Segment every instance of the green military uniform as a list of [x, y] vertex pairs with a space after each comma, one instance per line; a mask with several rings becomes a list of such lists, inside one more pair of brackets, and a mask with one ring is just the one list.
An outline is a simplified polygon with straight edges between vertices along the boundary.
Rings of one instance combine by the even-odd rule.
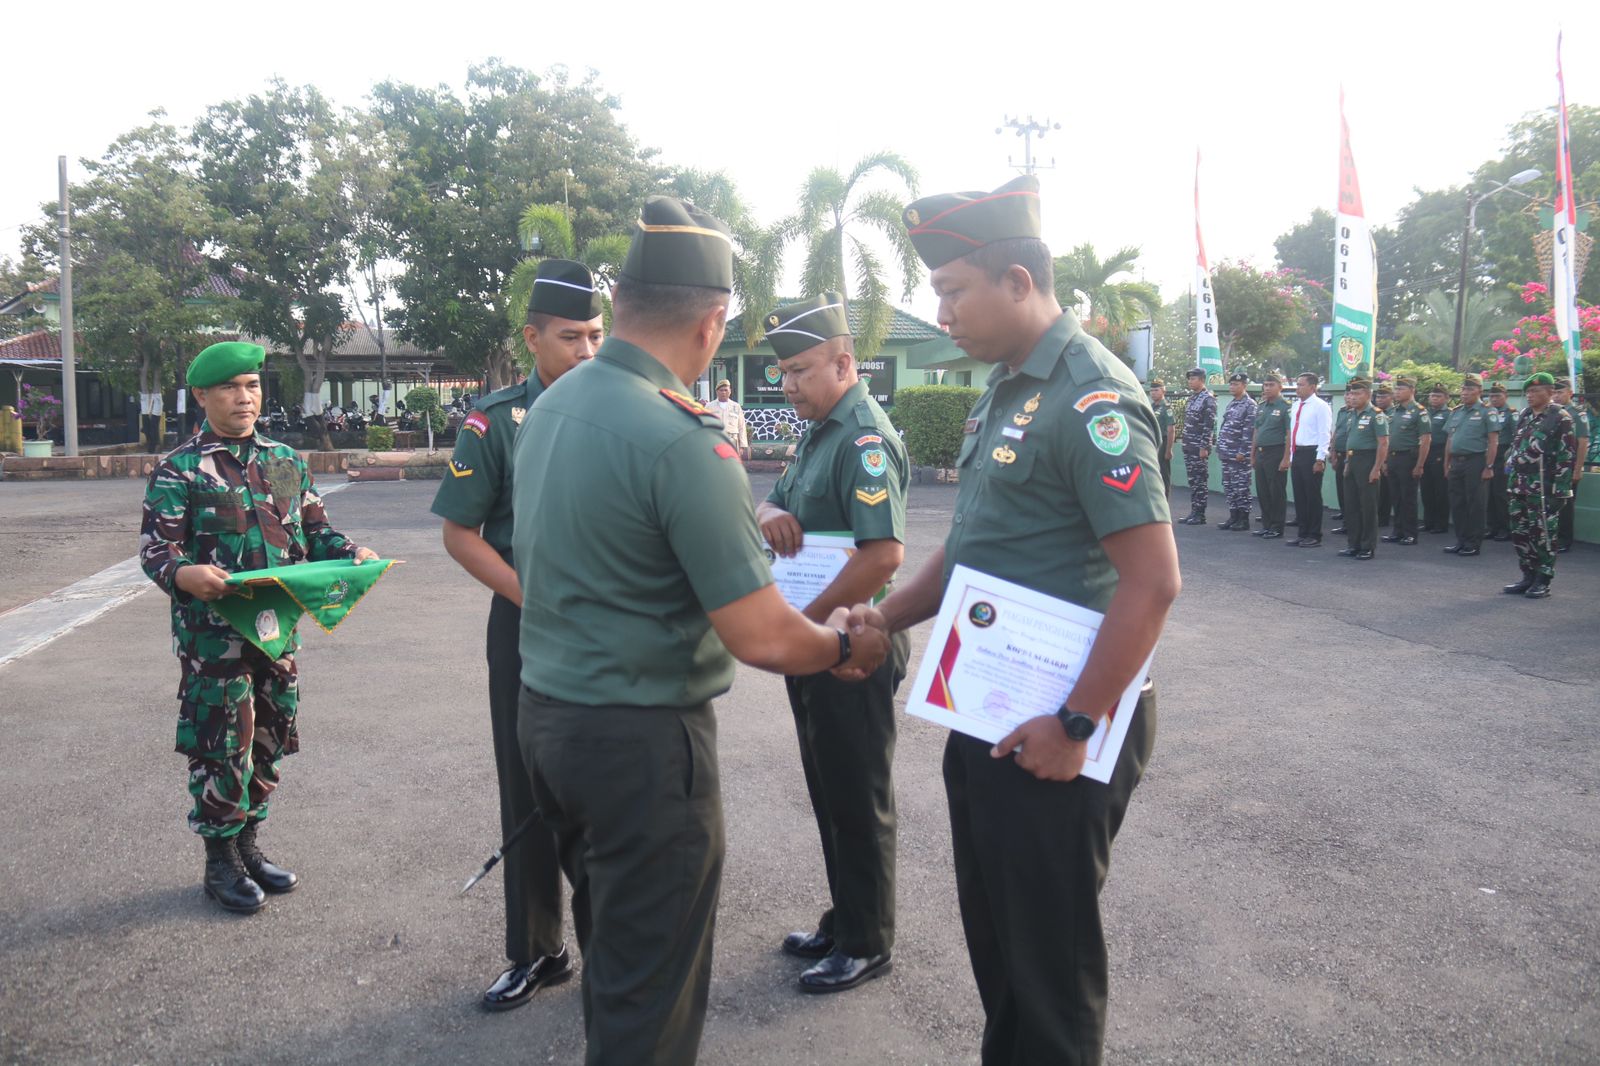
[[1435, 407], [1431, 401], [1434, 395], [1448, 395], [1443, 385], [1435, 384], [1430, 390], [1430, 401], [1427, 407], [1428, 429], [1430, 436], [1430, 449], [1425, 465], [1420, 487], [1423, 513], [1422, 524], [1425, 533], [1445, 533], [1449, 531], [1450, 516], [1449, 497], [1445, 465], [1445, 457], [1450, 410], [1448, 403]]
[[[1567, 408], [1550, 401], [1541, 412], [1528, 407], [1520, 412], [1513, 441], [1503, 464], [1508, 471], [1508, 491], [1511, 532], [1524, 580], [1503, 589], [1509, 593], [1522, 593], [1535, 598], [1547, 595], [1555, 564], [1555, 527], [1563, 502], [1572, 496], [1577, 444], [1576, 429]], [[1547, 373], [1532, 374], [1524, 385], [1551, 387], [1554, 379]]]
[[[1369, 557], [1375, 552], [1378, 526], [1377, 485], [1369, 479], [1377, 463], [1380, 443], [1388, 437], [1388, 416], [1369, 403], [1350, 411], [1346, 427], [1343, 471], [1345, 512], [1344, 519], [1348, 545], [1345, 554]], [[1354, 388], [1361, 379], [1352, 379], [1346, 389]]]
[[[896, 818], [891, 770], [895, 738], [894, 693], [904, 675], [909, 646], [904, 633], [894, 637], [894, 652], [864, 683], [843, 682], [828, 672], [785, 679], [800, 746], [802, 767], [820, 835], [831, 905], [822, 916], [816, 931], [844, 954], [858, 959], [890, 953], [894, 939]], [[846, 391], [827, 415], [809, 426], [792, 461], [766, 500], [791, 514], [805, 532], [851, 532], [857, 544], [888, 539], [904, 542], [908, 463], [905, 448], [888, 417], [871, 397], [866, 383], [858, 381]], [[780, 359], [791, 358], [849, 330], [842, 298], [830, 292], [820, 298], [781, 307], [771, 316], [768, 337]]]
[[[1165, 493], [1169, 496], [1171, 487], [1173, 449], [1168, 443], [1168, 433], [1176, 428], [1177, 420], [1172, 411], [1170, 401], [1163, 400], [1161, 404], [1154, 406], [1158, 427], [1158, 444], [1160, 464]], [[1164, 388], [1164, 382], [1160, 379], [1154, 379], [1150, 384], [1152, 389], [1159, 386]]]
[[[1377, 508], [1378, 524], [1381, 529], [1390, 524], [1393, 502], [1388, 473], [1387, 461], [1380, 473]], [[1393, 401], [1392, 389], [1388, 384], [1378, 385], [1373, 394], [1373, 405], [1386, 416], [1389, 416]]]
[[1463, 403], [1451, 410], [1445, 423], [1449, 453], [1448, 486], [1452, 520], [1457, 536], [1457, 549], [1475, 553], [1480, 547], [1484, 532], [1487, 485], [1482, 475], [1486, 467], [1491, 438], [1497, 439], [1498, 428], [1492, 424], [1491, 409], [1480, 400], [1471, 404]]
[[[1564, 405], [1573, 421], [1578, 456], [1574, 470], [1574, 493], [1563, 501], [1558, 518], [1555, 538], [1557, 551], [1565, 552], [1571, 549], [1575, 536], [1576, 483], [1581, 480], [1586, 465], [1594, 459], [1591, 432], [1591, 414], [1579, 396], [1574, 395], [1572, 403]], [[1564, 388], [1570, 385], [1569, 379], [1558, 380], [1557, 387]]]
[[[555, 381], [526, 416], [514, 450], [514, 557], [522, 588], [520, 738], [539, 810], [555, 833], [574, 896], [573, 913], [582, 953], [588, 1063], [687, 1064], [696, 1057], [707, 1001], [724, 841], [712, 699], [731, 687], [735, 664], [706, 616], [772, 583], [743, 467], [719, 420], [681, 392], [685, 386], [652, 354], [612, 336], [593, 360]], [[731, 244], [723, 224], [678, 200], [655, 196], [646, 201], [621, 276], [619, 306], [628, 285], [665, 283], [729, 290], [732, 282]]]
[[[189, 564], [208, 564], [233, 573], [310, 561], [354, 557], [358, 548], [330, 526], [308, 469], [293, 448], [257, 433], [241, 439], [222, 438], [204, 421], [195, 435], [161, 460], [150, 477], [143, 505], [140, 558], [144, 573], [170, 597], [172, 633], [181, 672], [176, 750], [189, 758], [190, 828], [205, 838], [227, 838], [267, 816], [269, 797], [279, 782], [281, 757], [298, 751], [297, 632], [291, 635], [281, 655], [271, 659], [205, 604], [177, 586], [178, 570]], [[264, 352], [259, 346], [229, 342], [206, 349], [191, 365], [188, 379], [197, 387], [207, 388], [260, 369]]]
[[[1108, 967], [1097, 896], [1107, 874], [1111, 845], [1154, 745], [1155, 695], [1149, 688], [1139, 701], [1109, 786], [1081, 777], [1069, 782], [1041, 781], [1009, 759], [994, 759], [987, 743], [952, 731], [943, 757], [959, 898], [968, 948], [986, 1017], [982, 1059], [986, 1064], [1099, 1062], [1103, 1044]], [[960, 487], [945, 550], [945, 581], [959, 563], [1104, 612], [1119, 580], [1099, 542], [1114, 533], [1145, 524], [1170, 522], [1169, 508], [1153, 469], [1158, 462], [1158, 422], [1132, 373], [1067, 315], [1060, 316], [1015, 371], [997, 365], [971, 414], [958, 457]], [[1037, 179], [1026, 175], [994, 192], [927, 197], [904, 212], [911, 239], [931, 269], [996, 240], [1039, 237]]]
[[[461, 425], [448, 467], [431, 508], [435, 515], [479, 532], [508, 564], [512, 562], [514, 441], [527, 412], [545, 389], [536, 367], [524, 382], [484, 396]], [[491, 601], [485, 636], [492, 743], [497, 774], [502, 840], [538, 814], [518, 738], [518, 708], [521, 685], [520, 628], [521, 605], [496, 593]], [[507, 957], [513, 964], [529, 964], [560, 952], [563, 944], [561, 870], [554, 834], [542, 825], [524, 834], [502, 861]], [[527, 311], [530, 325], [540, 315], [587, 323], [601, 316], [603, 305], [588, 268], [571, 260], [547, 259], [539, 263]]]
[[[1489, 409], [1490, 432], [1495, 435], [1497, 443], [1497, 457], [1489, 485], [1486, 523], [1488, 536], [1498, 542], [1510, 539], [1506, 466], [1504, 459], [1509, 453], [1509, 448], [1516, 429], [1517, 412], [1508, 406], [1496, 407], [1491, 403]], [[1504, 385], [1496, 384], [1490, 388], [1491, 400], [1494, 394], [1505, 396], [1506, 392]]]
[[[1351, 412], [1348, 406], [1341, 406], [1335, 413], [1330, 457], [1334, 465], [1336, 496], [1341, 519], [1346, 508], [1346, 501], [1344, 479], [1344, 470], [1348, 447], [1347, 442], [1348, 426]], [[1332, 532], [1341, 532], [1336, 529]]]
[[[1389, 449], [1387, 463], [1387, 476], [1393, 488], [1393, 538], [1397, 541], [1409, 539], [1414, 542], [1418, 534], [1417, 511], [1419, 479], [1415, 472], [1417, 457], [1425, 433], [1430, 434], [1426, 409], [1414, 400], [1394, 405], [1389, 412]], [[1415, 387], [1409, 379], [1401, 379], [1402, 384]]]
[[1280, 395], [1275, 400], [1258, 402], [1254, 430], [1254, 473], [1262, 514], [1261, 536], [1270, 533], [1281, 536], [1286, 520], [1288, 471], [1278, 469], [1285, 453], [1290, 425], [1291, 404]]

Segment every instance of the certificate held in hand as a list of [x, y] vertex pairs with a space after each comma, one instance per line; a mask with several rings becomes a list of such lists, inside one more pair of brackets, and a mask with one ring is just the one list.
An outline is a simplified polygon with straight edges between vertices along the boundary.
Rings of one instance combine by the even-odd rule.
[[[1057, 713], [1076, 684], [1105, 615], [960, 565], [954, 568], [907, 705], [907, 712], [994, 744], [1030, 718]], [[1109, 783], [1154, 652], [1089, 739], [1082, 775], [1103, 783]]]

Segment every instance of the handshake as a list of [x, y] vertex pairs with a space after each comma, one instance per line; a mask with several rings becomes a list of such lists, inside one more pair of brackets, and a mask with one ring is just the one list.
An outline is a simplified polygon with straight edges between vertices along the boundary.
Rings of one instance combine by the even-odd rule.
[[838, 607], [830, 614], [826, 624], [830, 627], [848, 634], [848, 656], [832, 668], [832, 673], [841, 680], [856, 682], [864, 680], [883, 662], [890, 652], [890, 633], [886, 619], [878, 608], [867, 602], [851, 608]]

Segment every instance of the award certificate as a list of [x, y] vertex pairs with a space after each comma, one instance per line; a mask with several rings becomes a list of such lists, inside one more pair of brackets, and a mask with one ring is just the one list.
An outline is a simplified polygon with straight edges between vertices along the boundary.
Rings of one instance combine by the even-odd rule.
[[[1057, 712], [1074, 686], [1105, 616], [958, 564], [952, 575], [907, 703], [907, 712], [994, 744], [1028, 719]], [[1109, 783], [1154, 652], [1088, 741], [1083, 776]]]
[[805, 533], [799, 553], [787, 558], [779, 555], [769, 545], [765, 545], [765, 553], [771, 566], [775, 582], [784, 599], [798, 610], [804, 610], [831, 584], [856, 549], [853, 536], [846, 533]]

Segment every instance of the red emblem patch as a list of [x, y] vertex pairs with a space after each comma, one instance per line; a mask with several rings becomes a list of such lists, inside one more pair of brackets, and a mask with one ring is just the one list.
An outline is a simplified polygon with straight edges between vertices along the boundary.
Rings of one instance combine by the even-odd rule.
[[736, 459], [738, 456], [738, 452], [730, 443], [722, 442], [716, 445], [714, 449], [715, 454], [720, 458], [725, 459]]
[[1142, 464], [1135, 463], [1118, 467], [1101, 475], [1101, 481], [1106, 487], [1125, 494], [1129, 494], [1140, 478], [1142, 473]]
[[481, 411], [474, 411], [463, 421], [462, 428], [472, 432], [481, 438], [485, 436], [490, 427], [489, 418]]

